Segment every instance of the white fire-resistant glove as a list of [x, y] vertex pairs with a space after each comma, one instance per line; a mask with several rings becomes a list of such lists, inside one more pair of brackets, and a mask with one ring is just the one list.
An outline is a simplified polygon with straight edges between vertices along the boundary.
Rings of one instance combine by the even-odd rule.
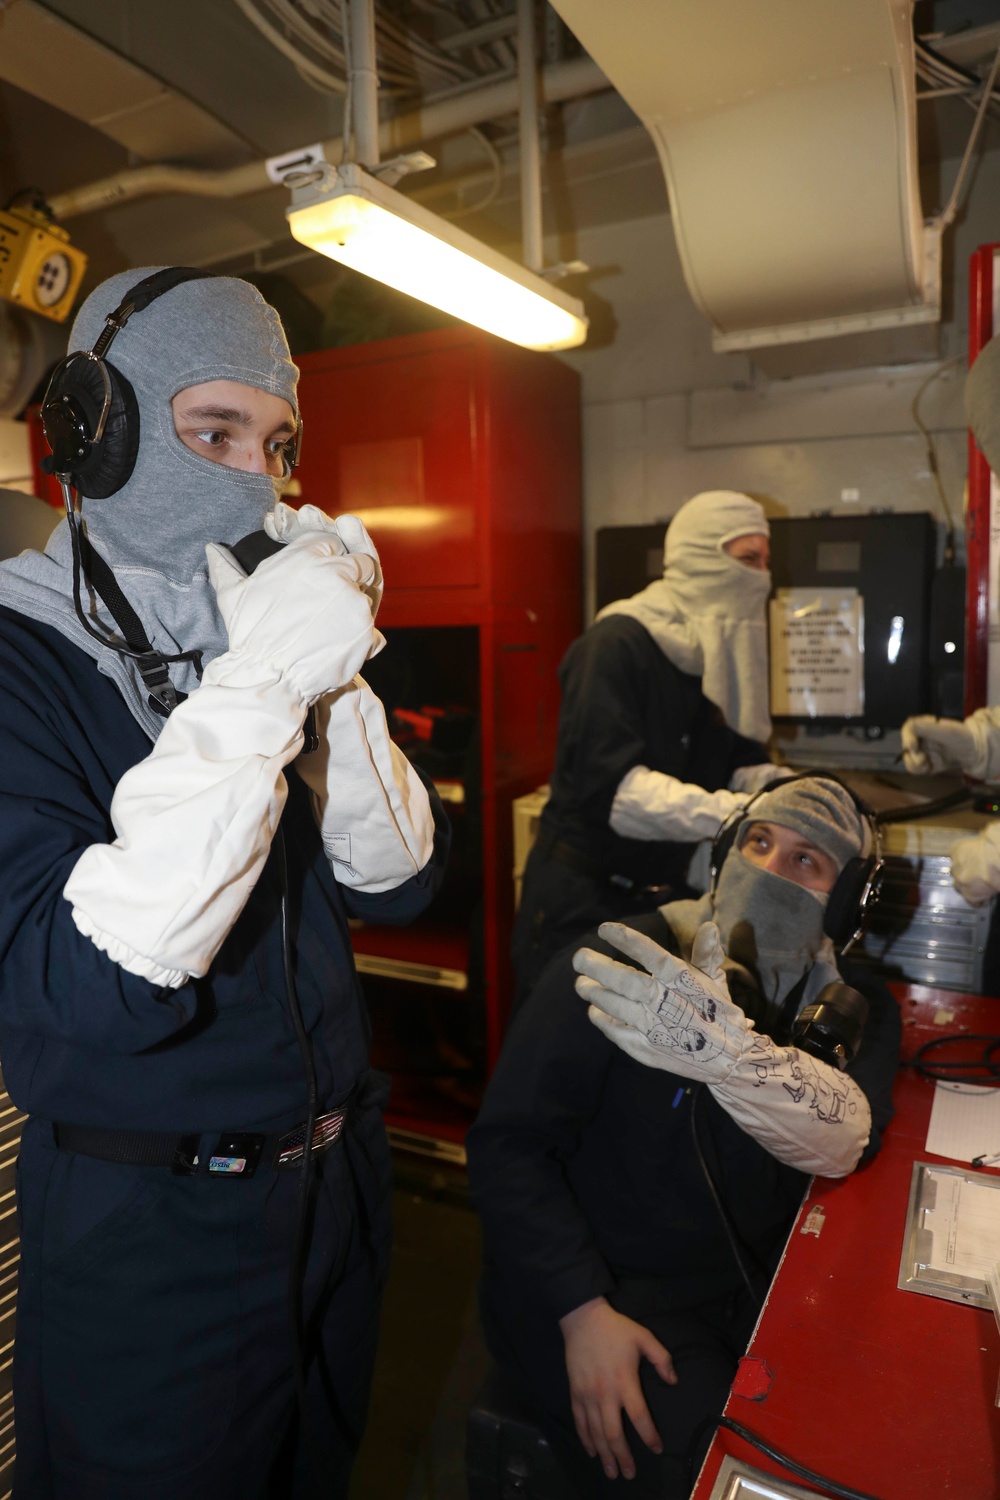
[[274, 667], [237, 653], [226, 653], [208, 664], [200, 688], [170, 714], [151, 753], [126, 773], [116, 787], [110, 810], [115, 843], [90, 845], [79, 858], [64, 888], [76, 926], [118, 965], [160, 986], [176, 987], [206, 972], [260, 876], [288, 792], [282, 768], [300, 752], [306, 708], [299, 691]]
[[373, 617], [377, 612], [383, 591], [383, 578], [379, 557], [373, 540], [358, 516], [346, 512], [334, 518], [315, 506], [306, 504], [296, 510], [281, 501], [264, 517], [264, 530], [276, 542], [287, 544], [305, 534], [319, 532], [336, 537], [346, 554], [362, 553], [372, 559], [375, 569], [372, 581], [360, 585], [371, 601]]
[[952, 878], [956, 889], [970, 905], [977, 907], [985, 905], [1000, 889], [1000, 827], [991, 824], [978, 835], [961, 838], [950, 850]]
[[980, 745], [968, 722], [936, 718], [932, 716], [918, 716], [907, 719], [903, 724], [901, 734], [904, 768], [913, 775], [957, 769], [971, 776], [982, 777], [986, 767], [980, 768], [982, 757]]
[[692, 843], [713, 838], [727, 817], [747, 804], [749, 795], [722, 789], [711, 793], [699, 786], [642, 766], [636, 766], [627, 773], [617, 788], [609, 817], [609, 825], [618, 836], [651, 841], [669, 840]]
[[175, 987], [206, 972], [260, 875], [288, 792], [282, 769], [300, 752], [307, 704], [349, 682], [382, 639], [374, 629], [371, 599], [362, 590], [375, 580], [377, 563], [366, 553], [345, 554], [343, 540], [325, 532], [302, 533], [247, 578], [226, 549], [208, 546], [209, 570], [230, 635], [230, 649], [207, 666], [200, 687], [169, 717], [150, 755], [127, 772], [116, 788], [110, 811], [116, 841], [84, 850], [63, 889], [77, 928], [120, 966], [158, 985]]
[[734, 792], [755, 795], [773, 784], [782, 780], [796, 777], [797, 773], [791, 767], [765, 762], [759, 764], [741, 767], [734, 772], [729, 781], [729, 790]]
[[845, 1176], [854, 1169], [870, 1135], [871, 1117], [866, 1095], [850, 1077], [794, 1047], [781, 1047], [754, 1030], [751, 1022], [729, 997], [718, 928], [706, 922], [695, 937], [690, 964], [671, 954], [649, 938], [617, 923], [604, 923], [600, 929], [601, 937], [650, 971], [645, 973], [587, 949], [579, 949], [573, 958], [577, 991], [589, 1004], [589, 1017], [610, 1040], [638, 1061], [707, 1084], [717, 1101], [740, 1127], [779, 1160], [799, 1170], [832, 1177]]
[[394, 888], [424, 868], [433, 851], [434, 824], [426, 788], [398, 747], [391, 741], [382, 704], [362, 678], [358, 678], [335, 694], [323, 697], [315, 707], [320, 746], [314, 753], [298, 757], [295, 768], [313, 793], [314, 807], [327, 857], [340, 884], [375, 893]]
[[325, 530], [304, 531], [247, 576], [226, 547], [212, 543], [206, 547], [209, 574], [229, 636], [229, 653], [252, 659], [275, 671], [296, 690], [306, 705], [352, 681], [366, 659], [384, 646], [384, 639], [374, 627], [373, 602], [366, 591], [380, 574], [377, 561], [365, 552], [347, 553], [339, 536]]

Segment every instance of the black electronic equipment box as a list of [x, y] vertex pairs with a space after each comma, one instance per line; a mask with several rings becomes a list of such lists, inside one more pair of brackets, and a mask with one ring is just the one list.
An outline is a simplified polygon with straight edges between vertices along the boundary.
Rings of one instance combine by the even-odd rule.
[[[935, 573], [936, 532], [929, 513], [771, 518], [770, 522], [774, 590], [792, 588], [856, 591], [863, 603], [863, 703], [859, 712], [846, 717], [787, 716], [786, 722], [816, 723], [832, 730], [850, 722], [876, 731], [899, 727], [908, 715], [927, 712], [960, 717], [963, 639], [961, 620], [964, 593], [962, 569], [946, 568]], [[596, 609], [639, 591], [662, 574], [662, 553], [666, 524], [602, 527], [596, 533]]]
[[930, 601], [937, 538], [932, 518], [926, 513], [888, 513], [848, 516], [771, 518], [771, 571], [775, 592], [785, 589], [856, 590], [863, 604], [863, 706], [850, 716], [782, 715], [786, 722], [820, 722], [834, 728], [850, 722], [874, 730], [900, 727], [909, 715], [928, 711], [931, 705], [930, 670]]
[[595, 612], [613, 602], [638, 592], [662, 576], [664, 543], [668, 522], [663, 521], [649, 525], [603, 527], [596, 532], [595, 567]]

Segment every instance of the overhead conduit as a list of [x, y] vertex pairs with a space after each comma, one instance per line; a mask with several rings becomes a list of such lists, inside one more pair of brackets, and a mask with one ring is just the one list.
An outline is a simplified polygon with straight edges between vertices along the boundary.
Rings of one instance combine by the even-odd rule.
[[[222, 198], [236, 198], [273, 188], [263, 160], [220, 171], [207, 171], [164, 164], [152, 164], [126, 170], [53, 196], [49, 202], [58, 220], [64, 220], [139, 198], [173, 193]], [[516, 112], [520, 101], [517, 78], [479, 87], [381, 122], [379, 132], [380, 152], [384, 158], [425, 143]], [[551, 65], [541, 71], [541, 95], [545, 103], [554, 104], [610, 88], [608, 78], [589, 57]], [[344, 146], [339, 136], [323, 143], [327, 160], [339, 161]]]

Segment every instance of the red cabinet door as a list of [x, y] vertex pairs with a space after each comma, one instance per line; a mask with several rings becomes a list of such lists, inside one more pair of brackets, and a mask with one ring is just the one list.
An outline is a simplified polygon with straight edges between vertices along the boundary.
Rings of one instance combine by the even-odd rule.
[[394, 593], [412, 588], [477, 586], [481, 581], [477, 505], [477, 445], [473, 349], [468, 347], [347, 363], [342, 352], [305, 357], [301, 394], [304, 428], [303, 454], [299, 474], [304, 499], [333, 513], [348, 511], [361, 515], [379, 549], [387, 581]]

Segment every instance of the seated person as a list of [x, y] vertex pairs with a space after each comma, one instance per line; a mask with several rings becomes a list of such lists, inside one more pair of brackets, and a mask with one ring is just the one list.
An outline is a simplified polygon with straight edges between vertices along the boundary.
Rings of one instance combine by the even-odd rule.
[[[708, 894], [602, 928], [587, 950], [566, 950], [552, 961], [513, 1024], [468, 1143], [470, 1186], [486, 1232], [481, 1304], [489, 1348], [530, 1404], [581, 1496], [604, 1494], [617, 1475], [636, 1480], [629, 1492], [669, 1500], [688, 1496], [811, 1174], [845, 1176], [876, 1152], [888, 1121], [901, 1029], [897, 1006], [882, 981], [838, 958], [825, 925], [849, 937], [858, 903], [842, 900], [856, 865], [837, 883], [848, 861], [869, 855], [873, 829], [845, 788], [831, 778], [803, 777], [775, 784], [752, 801]], [[871, 1008], [859, 1052], [844, 1072], [789, 1044], [791, 1021], [827, 984], [842, 980], [863, 992]], [[615, 949], [633, 964], [614, 962]]]

